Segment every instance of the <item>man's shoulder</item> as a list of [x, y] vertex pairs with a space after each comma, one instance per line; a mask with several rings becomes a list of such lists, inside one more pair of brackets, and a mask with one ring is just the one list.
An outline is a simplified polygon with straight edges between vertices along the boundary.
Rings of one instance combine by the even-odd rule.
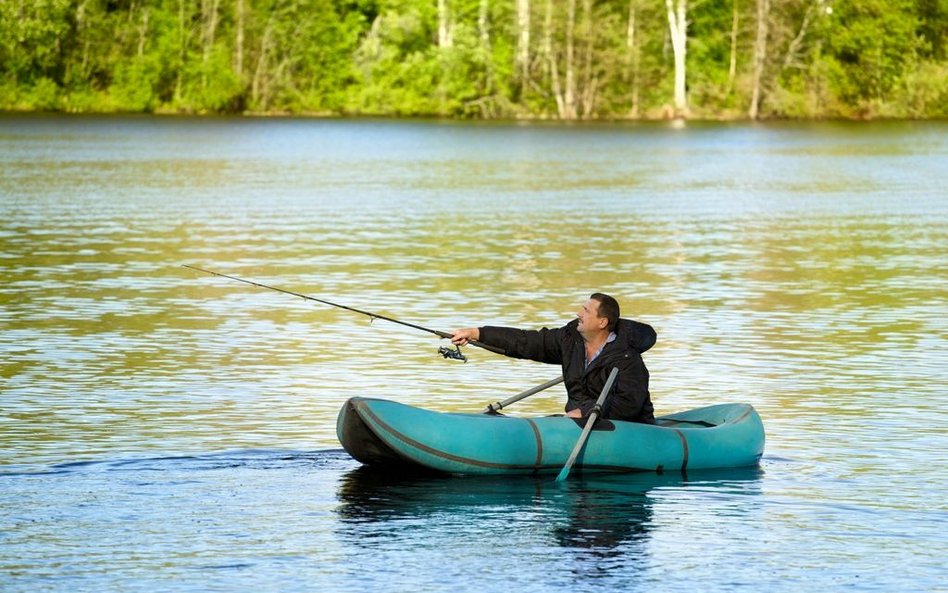
[[558, 329], [561, 335], [563, 340], [573, 342], [583, 343], [583, 339], [577, 328], [578, 328], [579, 319], [574, 319]]

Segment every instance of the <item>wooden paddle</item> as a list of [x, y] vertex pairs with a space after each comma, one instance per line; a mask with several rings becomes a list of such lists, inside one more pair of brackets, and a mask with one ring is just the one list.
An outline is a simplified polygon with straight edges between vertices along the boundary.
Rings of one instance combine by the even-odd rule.
[[570, 456], [555, 481], [561, 482], [566, 480], [573, 465], [584, 446], [595, 423], [602, 410], [602, 407], [618, 374], [618, 368], [614, 366], [609, 375], [604, 387], [591, 412], [585, 427]]

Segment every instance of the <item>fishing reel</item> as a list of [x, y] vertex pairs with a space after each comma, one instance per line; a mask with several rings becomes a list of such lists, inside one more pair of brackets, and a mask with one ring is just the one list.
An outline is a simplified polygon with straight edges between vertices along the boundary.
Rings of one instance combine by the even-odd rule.
[[457, 346], [453, 349], [445, 346], [441, 346], [437, 352], [446, 359], [452, 359], [467, 362], [467, 358], [461, 351], [459, 346]]

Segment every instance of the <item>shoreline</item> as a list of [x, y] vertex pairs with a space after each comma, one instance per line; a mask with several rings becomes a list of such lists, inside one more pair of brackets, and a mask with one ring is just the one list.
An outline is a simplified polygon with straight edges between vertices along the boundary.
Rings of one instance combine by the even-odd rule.
[[544, 116], [495, 118], [473, 117], [457, 117], [434, 114], [337, 113], [333, 112], [252, 111], [232, 112], [197, 112], [185, 110], [125, 111], [82, 111], [27, 109], [0, 109], [0, 117], [33, 116], [100, 117], [129, 117], [213, 119], [217, 118], [252, 119], [364, 120], [405, 121], [439, 121], [483, 123], [536, 124], [566, 124], [570, 125], [593, 124], [647, 124], [666, 123], [674, 125], [717, 123], [763, 124], [768, 123], [865, 123], [882, 122], [947, 122], [947, 117], [864, 116], [856, 117], [834, 116], [793, 117], [783, 116], [764, 116], [753, 119], [746, 116], [705, 116], [669, 117], [665, 116], [645, 117], [600, 117], [576, 119], [564, 119]]

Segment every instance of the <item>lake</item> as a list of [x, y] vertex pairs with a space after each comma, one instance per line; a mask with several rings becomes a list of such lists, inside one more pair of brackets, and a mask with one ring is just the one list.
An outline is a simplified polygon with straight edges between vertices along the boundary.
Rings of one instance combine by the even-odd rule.
[[[948, 122], [576, 125], [374, 120], [22, 116], [0, 116], [0, 587], [13, 591], [694, 591], [946, 591], [948, 544], [948, 417], [943, 402], [948, 378]], [[535, 328], [565, 324], [592, 291], [613, 294], [627, 316], [655, 326], [659, 341], [645, 356], [657, 415], [726, 401], [751, 403], [764, 419], [768, 443], [759, 469], [578, 478], [557, 486], [551, 479], [393, 476], [366, 470], [341, 450], [335, 434], [335, 415], [351, 395], [379, 397], [439, 410], [470, 411], [556, 377], [559, 369], [467, 348], [468, 363], [442, 359], [431, 334], [186, 269], [192, 264], [441, 330], [485, 324]], [[510, 407], [513, 416], [561, 413], [566, 396], [560, 385]]]

